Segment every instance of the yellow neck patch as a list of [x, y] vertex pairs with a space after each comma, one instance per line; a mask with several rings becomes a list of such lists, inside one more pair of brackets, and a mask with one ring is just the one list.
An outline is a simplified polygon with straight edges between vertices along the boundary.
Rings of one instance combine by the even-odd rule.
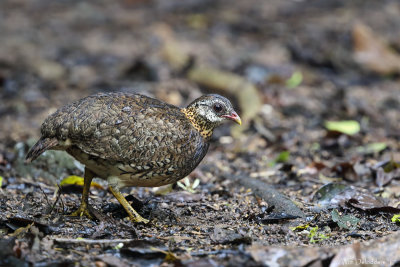
[[196, 130], [200, 131], [198, 132], [204, 137], [202, 138], [208, 139], [210, 138], [213, 132], [213, 130], [215, 126], [213, 124], [206, 121], [202, 118], [198, 116], [196, 111], [194, 108], [188, 107], [190, 108], [185, 108], [181, 109], [181, 110], [190, 121]]

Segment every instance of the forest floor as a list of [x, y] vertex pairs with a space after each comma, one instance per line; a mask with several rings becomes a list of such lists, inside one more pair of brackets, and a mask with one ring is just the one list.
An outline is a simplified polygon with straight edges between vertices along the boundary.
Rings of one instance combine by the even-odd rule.
[[[395, 217], [400, 211], [400, 2], [393, 0], [266, 1], [190, 0], [59, 1], [41, 0], [31, 1], [11, 0], [0, 3], [0, 238], [0, 266], [354, 266], [365, 264], [372, 266], [398, 266], [400, 262], [400, 218]], [[163, 188], [127, 188], [122, 191], [134, 208], [151, 222], [145, 225], [132, 223], [101, 179], [92, 187], [89, 201], [98, 213], [97, 220], [69, 216], [79, 205], [82, 187], [79, 183], [60, 183], [68, 176], [83, 176], [83, 167], [65, 152], [48, 151], [30, 165], [23, 163], [26, 152], [40, 136], [40, 125], [47, 116], [63, 105], [94, 93], [112, 91], [143, 93], [182, 107], [204, 93], [218, 93], [231, 98], [243, 121], [242, 127], [226, 124], [215, 131], [208, 154], [196, 170], [179, 184]]]

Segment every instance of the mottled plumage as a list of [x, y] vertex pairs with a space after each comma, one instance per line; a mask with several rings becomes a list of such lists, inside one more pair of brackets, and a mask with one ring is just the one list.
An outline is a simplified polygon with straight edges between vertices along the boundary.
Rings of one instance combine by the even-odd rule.
[[122, 93], [101, 93], [84, 98], [61, 108], [47, 118], [41, 126], [41, 139], [32, 147], [27, 156], [27, 162], [32, 161], [47, 149], [64, 150], [86, 166], [87, 176], [99, 177], [107, 180], [115, 191], [124, 186], [159, 186], [172, 183], [185, 177], [198, 165], [205, 155], [209, 146], [208, 142], [214, 128], [220, 124], [223, 120], [230, 119], [240, 123], [240, 119], [227, 99], [218, 95], [206, 95], [194, 101], [187, 108], [182, 109], [143, 95]]

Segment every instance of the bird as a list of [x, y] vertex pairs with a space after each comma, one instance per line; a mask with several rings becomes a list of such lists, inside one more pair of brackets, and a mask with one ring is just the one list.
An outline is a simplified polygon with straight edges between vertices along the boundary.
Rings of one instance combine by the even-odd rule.
[[85, 216], [91, 219], [95, 218], [88, 203], [90, 185], [93, 178], [97, 177], [107, 181], [109, 190], [125, 209], [131, 221], [138, 223], [149, 223], [127, 201], [120, 190], [125, 187], [156, 187], [174, 183], [190, 174], [198, 165], [207, 153], [213, 131], [218, 126], [225, 121], [232, 121], [241, 124], [241, 119], [228, 99], [217, 94], [206, 94], [196, 99], [185, 108], [181, 108], [141, 94], [118, 92], [93, 94], [62, 107], [46, 118], [41, 126], [41, 137], [31, 148], [27, 153], [25, 162], [30, 163], [47, 150], [64, 150], [85, 166], [83, 191], [79, 208], [70, 215], [75, 216]]

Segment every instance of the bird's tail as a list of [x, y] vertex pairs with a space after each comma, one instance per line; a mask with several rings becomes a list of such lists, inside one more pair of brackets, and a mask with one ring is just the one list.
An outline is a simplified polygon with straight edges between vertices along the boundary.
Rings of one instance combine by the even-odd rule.
[[29, 163], [36, 159], [39, 156], [45, 151], [54, 147], [58, 145], [58, 140], [55, 138], [48, 138], [42, 137], [42, 138], [38, 140], [38, 141], [29, 151], [26, 156], [25, 161], [27, 163]]

